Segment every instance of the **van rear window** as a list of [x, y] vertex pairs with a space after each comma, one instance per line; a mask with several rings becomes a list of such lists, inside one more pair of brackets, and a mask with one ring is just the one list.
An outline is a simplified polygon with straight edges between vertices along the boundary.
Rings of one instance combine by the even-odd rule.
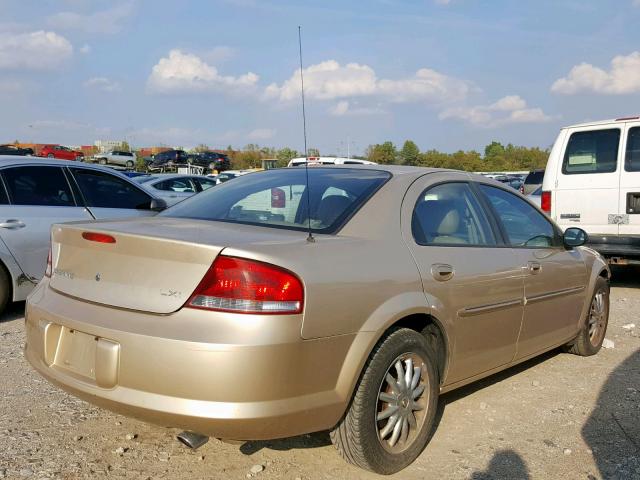
[[634, 172], [640, 171], [640, 127], [634, 127], [629, 129], [627, 141], [625, 160], [625, 171]]
[[565, 174], [609, 173], [617, 171], [617, 162], [620, 134], [620, 129], [609, 129], [605, 130], [596, 130], [571, 133], [563, 161], [562, 172]]

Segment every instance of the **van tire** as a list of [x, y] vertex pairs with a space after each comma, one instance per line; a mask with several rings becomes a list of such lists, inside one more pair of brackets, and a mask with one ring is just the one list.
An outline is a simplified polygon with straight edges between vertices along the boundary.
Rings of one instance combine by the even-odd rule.
[[[565, 350], [569, 353], [581, 356], [592, 356], [599, 352], [605, 338], [609, 315], [609, 298], [610, 288], [608, 279], [599, 276], [596, 281], [587, 312], [581, 329], [577, 337], [571, 342], [565, 346]], [[595, 320], [598, 330], [592, 335], [590, 331], [593, 320], [594, 314], [598, 314], [598, 318]], [[598, 312], [601, 307], [602, 311]]]
[[11, 292], [11, 281], [9, 276], [6, 270], [3, 265], [0, 265], [0, 314], [4, 313], [5, 310], [10, 300]]
[[[391, 331], [380, 340], [369, 357], [345, 415], [330, 433], [331, 440], [342, 457], [348, 462], [361, 468], [385, 475], [396, 473], [412, 463], [421, 453], [427, 444], [434, 425], [439, 393], [439, 387], [436, 363], [436, 355], [424, 336], [413, 330], [406, 328], [400, 328]], [[416, 427], [407, 427], [410, 433], [402, 440], [397, 442], [398, 451], [389, 451], [387, 440], [380, 438], [379, 428], [392, 419], [376, 421], [380, 405], [387, 405], [387, 409], [391, 404], [381, 403], [380, 396], [384, 386], [386, 377], [395, 373], [394, 366], [397, 362], [401, 363], [405, 355], [419, 357], [424, 367], [419, 387], [424, 385], [424, 390], [419, 399], [425, 407], [422, 411], [416, 411], [414, 417]], [[405, 410], [414, 408], [405, 404], [407, 399], [403, 397], [402, 402]]]

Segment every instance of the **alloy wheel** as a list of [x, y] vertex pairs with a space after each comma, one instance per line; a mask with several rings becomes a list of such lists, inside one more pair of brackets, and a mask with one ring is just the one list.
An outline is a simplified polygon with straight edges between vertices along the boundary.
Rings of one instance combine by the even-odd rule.
[[592, 345], [599, 345], [601, 338], [604, 334], [607, 316], [605, 297], [606, 293], [602, 290], [599, 290], [594, 296], [590, 305], [588, 329], [589, 339]]
[[407, 353], [398, 357], [391, 365], [387, 371], [382, 382], [378, 393], [376, 413], [376, 429], [378, 433], [378, 438], [383, 448], [391, 453], [399, 453], [408, 449], [414, 442], [422, 428], [426, 417], [426, 410], [429, 402], [428, 381], [425, 362], [417, 353]]

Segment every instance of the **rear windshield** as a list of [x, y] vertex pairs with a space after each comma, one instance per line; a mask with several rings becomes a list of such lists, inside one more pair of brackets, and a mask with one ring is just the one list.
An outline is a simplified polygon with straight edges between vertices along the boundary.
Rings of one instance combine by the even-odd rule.
[[240, 176], [232, 182], [228, 182], [194, 196], [161, 213], [162, 216], [190, 218], [283, 228], [306, 231], [310, 222], [312, 232], [333, 234], [392, 176], [387, 172], [374, 170], [326, 168], [308, 169], [309, 187], [307, 196], [305, 169], [276, 169]]
[[543, 181], [544, 175], [544, 171], [540, 171], [536, 172], [532, 172], [528, 174], [526, 178], [524, 183], [527, 184], [541, 184]]

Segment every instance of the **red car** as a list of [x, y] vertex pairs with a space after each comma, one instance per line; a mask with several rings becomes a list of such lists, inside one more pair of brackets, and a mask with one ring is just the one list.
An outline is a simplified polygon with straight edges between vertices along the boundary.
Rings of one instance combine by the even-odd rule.
[[59, 145], [46, 145], [40, 152], [39, 156], [44, 157], [77, 161], [84, 161], [84, 155], [82, 152], [73, 150], [67, 147]]

